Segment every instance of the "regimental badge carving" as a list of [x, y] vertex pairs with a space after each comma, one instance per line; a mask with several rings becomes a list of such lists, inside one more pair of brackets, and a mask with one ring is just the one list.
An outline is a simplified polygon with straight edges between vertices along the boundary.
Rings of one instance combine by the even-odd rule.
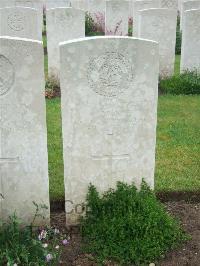
[[14, 67], [10, 61], [3, 55], [0, 55], [0, 97], [6, 94], [12, 87], [14, 83], [15, 75]]
[[17, 11], [15, 12], [14, 12], [8, 15], [7, 22], [10, 29], [16, 31], [23, 31], [24, 29], [25, 22], [25, 18], [22, 12]]
[[107, 52], [99, 56], [90, 59], [88, 69], [88, 81], [91, 88], [98, 94], [107, 97], [115, 97], [124, 92], [128, 89], [133, 79], [133, 71], [132, 66], [128, 59], [123, 54], [116, 52]]

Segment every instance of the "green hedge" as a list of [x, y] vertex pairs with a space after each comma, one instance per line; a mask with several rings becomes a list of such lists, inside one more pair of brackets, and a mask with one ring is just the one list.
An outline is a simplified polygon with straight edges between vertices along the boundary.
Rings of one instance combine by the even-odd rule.
[[161, 79], [159, 83], [159, 88], [162, 93], [166, 93], [176, 95], [185, 94], [183, 95], [200, 94], [200, 74], [196, 71], [192, 71], [194, 72], [185, 72], [181, 74], [175, 75], [171, 77], [165, 79]]

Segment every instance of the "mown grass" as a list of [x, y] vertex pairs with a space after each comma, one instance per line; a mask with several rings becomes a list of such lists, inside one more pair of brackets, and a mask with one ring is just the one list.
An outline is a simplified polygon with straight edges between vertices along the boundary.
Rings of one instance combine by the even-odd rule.
[[[155, 191], [189, 191], [200, 190], [200, 125], [199, 121], [200, 113], [200, 96], [177, 96], [165, 95], [159, 97], [158, 112], [157, 144], [156, 155]], [[62, 150], [61, 131], [60, 98], [49, 100], [47, 100], [47, 112], [48, 134], [49, 165], [50, 183], [50, 191], [51, 199], [59, 199], [64, 197], [63, 178], [63, 169]]]
[[62, 137], [61, 122], [60, 103], [60, 99], [58, 98], [54, 98], [54, 99], [46, 101], [47, 105], [47, 118], [48, 140], [48, 144], [49, 166], [49, 172], [50, 192], [50, 196], [52, 200], [55, 199], [60, 199], [64, 197], [64, 173], [63, 166], [62, 143]]
[[187, 191], [200, 190], [200, 125], [199, 121], [200, 113], [200, 96], [176, 96], [167, 95], [159, 97], [158, 114], [157, 142], [156, 161], [156, 170], [155, 179], [156, 185], [155, 187], [157, 191]]

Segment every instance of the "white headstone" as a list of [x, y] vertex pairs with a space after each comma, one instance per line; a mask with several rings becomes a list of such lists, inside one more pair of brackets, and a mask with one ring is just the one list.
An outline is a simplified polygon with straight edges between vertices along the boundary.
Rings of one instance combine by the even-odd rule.
[[138, 37], [139, 23], [139, 11], [142, 10], [152, 8], [159, 8], [161, 5], [160, 0], [139, 0], [134, 2], [133, 11], [133, 35], [134, 37]]
[[140, 11], [139, 20], [139, 38], [147, 39], [156, 41], [159, 43], [159, 47], [160, 67], [159, 72], [162, 77], [170, 76], [174, 74], [175, 50], [176, 40], [176, 35], [177, 13], [177, 9], [152, 9], [154, 8]]
[[181, 70], [182, 72], [186, 70], [187, 70], [191, 71], [197, 69], [200, 73], [200, 9], [196, 10], [190, 10], [185, 12], [184, 15], [184, 22], [182, 32], [182, 42], [181, 61]]
[[0, 8], [8, 7], [12, 7], [15, 6], [15, 0], [1, 0], [0, 3]]
[[45, 6], [47, 10], [48, 9], [62, 7], [70, 7], [71, 5], [71, 1], [69, 0], [46, 0]]
[[77, 215], [76, 211], [71, 212], [73, 206], [84, 203], [89, 183], [95, 185], [100, 192], [115, 187], [117, 180], [129, 183], [135, 182], [138, 187], [143, 177], [152, 188], [154, 184], [155, 149], [156, 135], [157, 104], [158, 84], [158, 70], [159, 66], [158, 43], [125, 37], [94, 37], [60, 44], [61, 64], [62, 119], [65, 175], [65, 191], [67, 223], [77, 223]]
[[164, 8], [174, 9], [178, 10], [178, 0], [161, 0], [161, 7]]
[[184, 15], [186, 10], [196, 9], [200, 9], [200, 0], [190, 0], [186, 1], [183, 1], [181, 7], [181, 14], [180, 25], [181, 30], [184, 22]]
[[38, 30], [40, 34], [41, 38], [40, 40], [42, 40], [43, 21], [43, 12], [44, 0], [15, 0], [15, 6], [26, 7], [33, 8], [37, 9], [38, 15]]
[[107, 35], [126, 36], [128, 35], [128, 31], [129, 7], [129, 2], [125, 1], [117, 0], [109, 0], [111, 1], [106, 1], [106, 9], [105, 28], [105, 34]]
[[8, 7], [4, 8], [0, 8], [0, 36], [6, 36], [24, 38], [39, 40], [41, 40], [41, 32], [38, 32], [38, 19], [37, 10], [32, 8], [18, 7]]
[[[0, 196], [0, 219], [6, 219], [16, 211], [17, 216], [26, 224], [30, 224], [33, 219], [36, 210], [33, 201], [39, 204], [44, 204], [49, 207], [48, 161], [47, 150], [47, 138], [46, 125], [45, 102], [44, 92], [43, 49], [42, 42], [24, 39], [20, 39], [8, 37], [0, 37]], [[44, 221], [41, 217], [37, 217], [37, 224], [45, 224], [49, 222], [49, 209], [41, 211], [45, 217]]]
[[73, 40], [73, 39], [85, 37], [85, 12], [82, 10], [71, 8], [56, 8], [47, 10], [47, 39], [48, 61], [48, 65], [49, 75], [55, 75], [59, 77], [60, 62], [59, 51], [59, 43], [68, 40]]
[[88, 11], [88, 1], [86, 0], [71, 0], [71, 6], [75, 8], [80, 9], [87, 11]]

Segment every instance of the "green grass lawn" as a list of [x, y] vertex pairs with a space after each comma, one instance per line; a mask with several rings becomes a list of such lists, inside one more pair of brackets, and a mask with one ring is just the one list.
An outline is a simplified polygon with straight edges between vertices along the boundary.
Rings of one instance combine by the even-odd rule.
[[[159, 97], [158, 114], [157, 142], [156, 161], [155, 186], [156, 191], [185, 191], [200, 190], [200, 125], [199, 121], [200, 113], [200, 96], [174, 96], [166, 95]], [[61, 132], [60, 99], [57, 98], [52, 100], [47, 100], [48, 141], [49, 159], [50, 191], [51, 199], [59, 199], [64, 197], [63, 178], [63, 168], [62, 151]]]

